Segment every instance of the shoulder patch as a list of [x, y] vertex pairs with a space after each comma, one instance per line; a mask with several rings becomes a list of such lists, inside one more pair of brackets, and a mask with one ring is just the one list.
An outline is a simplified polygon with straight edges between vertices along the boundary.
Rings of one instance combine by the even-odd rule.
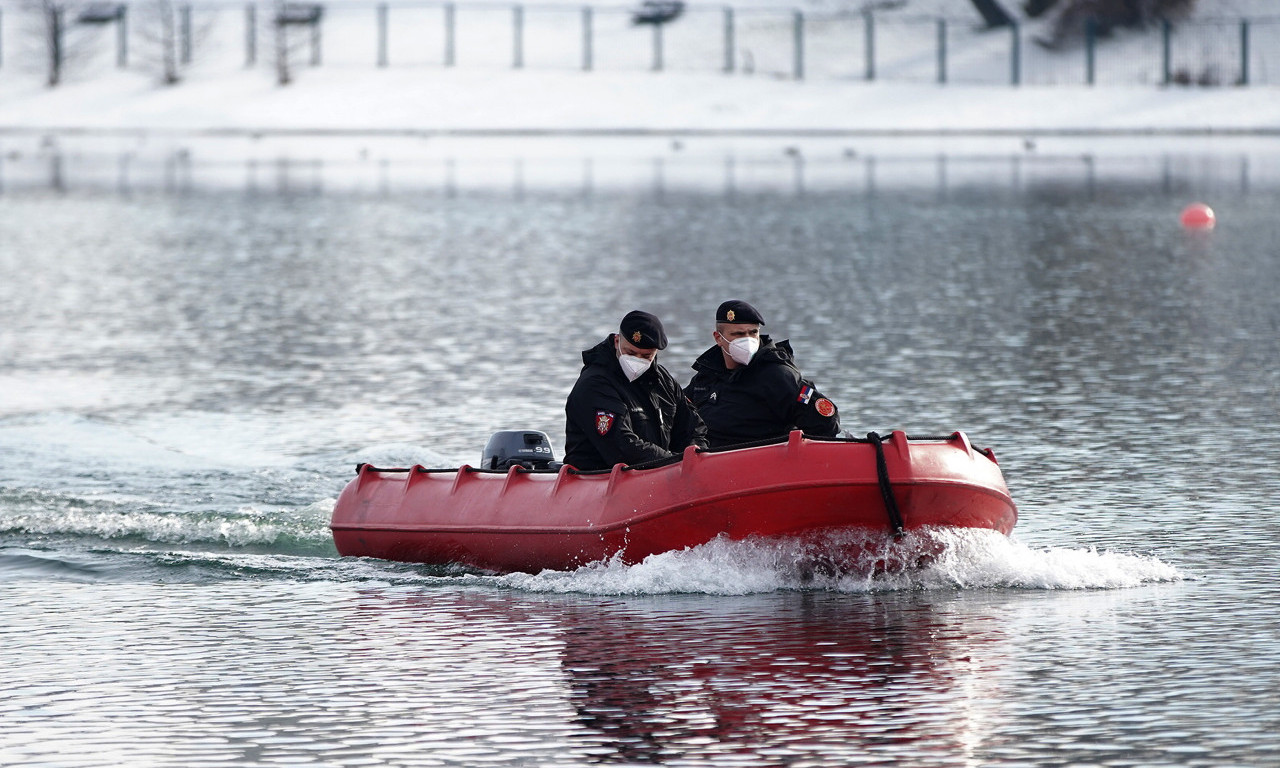
[[602, 410], [597, 412], [595, 422], [597, 434], [604, 436], [609, 433], [616, 419], [616, 414]]
[[825, 398], [819, 398], [815, 404], [815, 409], [822, 417], [830, 417], [835, 414], [836, 408], [833, 402]]
[[808, 405], [813, 396], [815, 391], [812, 386], [805, 384], [801, 388], [797, 397], [797, 402]]

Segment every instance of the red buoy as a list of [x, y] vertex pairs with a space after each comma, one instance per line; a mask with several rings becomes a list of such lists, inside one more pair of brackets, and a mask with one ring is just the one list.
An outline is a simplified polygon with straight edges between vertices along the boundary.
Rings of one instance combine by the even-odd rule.
[[1188, 205], [1183, 209], [1180, 215], [1180, 222], [1184, 228], [1200, 230], [1213, 229], [1216, 223], [1216, 216], [1212, 208], [1203, 203], [1196, 202]]

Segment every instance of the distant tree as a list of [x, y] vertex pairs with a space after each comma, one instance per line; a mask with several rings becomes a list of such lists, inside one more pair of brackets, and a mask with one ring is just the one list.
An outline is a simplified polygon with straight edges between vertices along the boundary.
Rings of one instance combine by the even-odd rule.
[[172, 0], [150, 0], [144, 5], [140, 28], [140, 36], [146, 41], [148, 49], [145, 55], [150, 61], [148, 63], [159, 68], [161, 82], [167, 86], [180, 82], [179, 61], [179, 13]]
[[63, 81], [64, 46], [67, 39], [64, 32], [67, 27], [67, 11], [61, 3], [57, 3], [53, 0], [28, 0], [23, 6], [29, 31], [27, 37], [29, 41], [33, 41], [40, 52], [40, 59], [45, 70], [45, 84], [51, 88]]
[[286, 0], [275, 0], [273, 12], [270, 19], [273, 35], [273, 49], [277, 84], [286, 85], [292, 82], [294, 61], [306, 45], [315, 26], [319, 24], [323, 13], [323, 7], [316, 3], [304, 2], [286, 2]]
[[1037, 41], [1046, 47], [1057, 48], [1082, 36], [1086, 23], [1092, 22], [1098, 35], [1107, 35], [1119, 28], [1138, 28], [1161, 22], [1177, 22], [1187, 18], [1194, 10], [1197, 0], [1066, 0], [1054, 21], [1049, 38]]
[[970, 0], [974, 6], [982, 16], [987, 28], [995, 28], [1009, 26], [1014, 23], [1014, 19], [998, 0]]
[[291, 64], [291, 54], [296, 47], [290, 40], [287, 8], [284, 0], [276, 0], [271, 22], [273, 30], [273, 49], [274, 53], [277, 84], [286, 85], [292, 81]]
[[65, 26], [67, 21], [64, 7], [57, 3], [46, 0], [40, 0], [38, 6], [39, 18], [43, 22], [42, 31], [43, 42], [48, 55], [48, 65], [46, 83], [50, 88], [55, 87], [61, 82], [64, 63]]
[[1027, 0], [1023, 5], [1023, 9], [1029, 18], [1038, 18], [1050, 10], [1056, 5], [1058, 0]]
[[142, 54], [143, 66], [158, 72], [160, 82], [166, 85], [177, 84], [182, 78], [181, 68], [190, 62], [200, 48], [199, 43], [206, 38], [212, 26], [212, 17], [204, 14], [198, 19], [193, 18], [193, 5], [187, 2], [179, 3], [174, 0], [145, 0], [137, 6], [139, 19], [139, 36], [145, 44]]
[[24, 12], [25, 23], [24, 38], [32, 43], [40, 52], [39, 59], [43, 62], [46, 84], [51, 88], [61, 84], [68, 66], [87, 59], [100, 30], [96, 27], [88, 28], [76, 24], [88, 3], [51, 0], [26, 0], [21, 7]]

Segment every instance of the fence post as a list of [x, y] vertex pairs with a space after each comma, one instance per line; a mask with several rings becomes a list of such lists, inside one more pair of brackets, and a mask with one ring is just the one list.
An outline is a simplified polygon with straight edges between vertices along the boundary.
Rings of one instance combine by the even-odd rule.
[[1162, 81], [1163, 85], [1167, 86], [1171, 84], [1172, 78], [1171, 46], [1171, 23], [1166, 19], [1162, 21], [1161, 31], [1162, 33]]
[[513, 68], [518, 69], [523, 68], [523, 44], [524, 10], [523, 6], [518, 4], [513, 7]]
[[1095, 84], [1095, 59], [1096, 37], [1096, 22], [1092, 17], [1085, 20], [1085, 28], [1086, 84], [1091, 86]]
[[322, 17], [318, 17], [311, 23], [311, 58], [310, 65], [314, 67], [321, 64], [321, 22]]
[[939, 84], [945, 84], [947, 81], [947, 24], [945, 18], [938, 18], [936, 23], [937, 27], [937, 65], [938, 69], [937, 80]]
[[793, 71], [794, 79], [799, 80], [804, 79], [804, 19], [803, 12], [799, 10], [793, 10], [793, 44], [794, 56]]
[[252, 3], [247, 3], [245, 10], [245, 67], [253, 67], [256, 63], [256, 6]]
[[593, 10], [591, 6], [584, 6], [582, 10], [583, 54], [583, 61], [582, 66], [584, 71], [591, 71], [593, 67]]
[[181, 63], [185, 65], [190, 65], [192, 58], [192, 9], [189, 4], [185, 4], [180, 7]]
[[734, 9], [730, 6], [725, 6], [723, 10], [724, 18], [724, 73], [733, 73], [735, 70], [735, 60], [736, 56], [735, 45]]
[[287, 30], [286, 26], [280, 22], [279, 13], [281, 9], [277, 6], [271, 10], [272, 14], [271, 24], [274, 42], [272, 51], [276, 74], [277, 83], [282, 86], [291, 83]]
[[1249, 43], [1250, 24], [1248, 19], [1241, 19], [1240, 26], [1240, 36], [1241, 58], [1240, 62], [1241, 70], [1239, 85], [1245, 86], [1249, 85], [1249, 60], [1250, 56]]
[[377, 16], [377, 67], [388, 67], [388, 19], [389, 11], [387, 3], [379, 3], [376, 8]]
[[1011, 84], [1014, 86], [1019, 86], [1021, 82], [1021, 44], [1020, 25], [1015, 21], [1010, 25], [1011, 29]]
[[118, 11], [117, 21], [116, 25], [117, 29], [117, 68], [126, 68], [128, 59], [127, 18], [127, 6], [121, 5]]
[[445, 48], [445, 54], [444, 67], [453, 67], [456, 63], [456, 8], [453, 2], [444, 4]]
[[653, 23], [653, 60], [652, 67], [653, 71], [662, 71], [663, 67], [663, 27], [665, 26], [662, 22]]
[[870, 7], [863, 11], [865, 39], [865, 79], [872, 82], [875, 78], [875, 41], [874, 18]]

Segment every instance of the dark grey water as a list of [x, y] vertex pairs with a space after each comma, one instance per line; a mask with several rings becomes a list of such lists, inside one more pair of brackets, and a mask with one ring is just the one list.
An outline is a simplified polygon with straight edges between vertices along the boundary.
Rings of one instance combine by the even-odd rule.
[[[703, 190], [646, 180], [630, 189], [534, 188], [360, 189], [184, 183], [179, 187], [14, 183], [0, 193], [0, 613], [0, 765], [796, 765], [1280, 765], [1280, 626], [1277, 411], [1280, 382], [1280, 185], [1107, 174], [1011, 180], [1007, 158], [926, 183], [898, 183], [882, 163], [874, 184], [798, 185], [725, 186], [721, 162]], [[750, 298], [844, 413], [850, 430], [964, 431], [998, 455], [1022, 516], [1013, 537], [959, 534], [934, 568], [889, 579], [803, 582], [775, 552], [720, 544], [624, 566], [503, 577], [335, 557], [326, 525], [332, 500], [358, 461], [472, 462], [493, 429], [542, 428], [563, 445], [563, 403], [579, 358], [627, 310], [641, 306], [664, 317], [672, 343], [661, 359], [681, 380], [708, 339], [710, 311], [724, 297]], [[1215, 206], [1221, 223], [1211, 234], [1182, 231], [1176, 212], [1200, 196]], [[1179, 159], [1179, 168], [1235, 168], [1233, 157]]]

